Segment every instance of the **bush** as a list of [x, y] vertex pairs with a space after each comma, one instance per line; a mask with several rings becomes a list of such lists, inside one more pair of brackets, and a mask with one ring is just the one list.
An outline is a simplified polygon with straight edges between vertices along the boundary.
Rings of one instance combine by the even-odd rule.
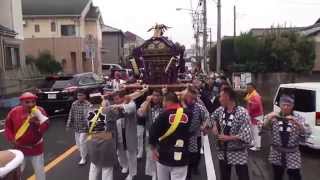
[[56, 60], [50, 53], [49, 51], [42, 51], [37, 58], [33, 58], [35, 57], [29, 55], [27, 56], [26, 57], [26, 63], [34, 63], [41, 73], [46, 74], [52, 74], [57, 73], [62, 71], [62, 65], [58, 62]]

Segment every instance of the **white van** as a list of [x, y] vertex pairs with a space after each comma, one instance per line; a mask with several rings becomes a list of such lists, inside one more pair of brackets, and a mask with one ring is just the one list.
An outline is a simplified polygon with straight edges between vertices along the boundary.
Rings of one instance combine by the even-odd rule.
[[278, 112], [280, 111], [279, 102], [280, 96], [283, 94], [289, 93], [295, 96], [295, 104], [294, 111], [298, 113], [304, 117], [311, 128], [312, 133], [310, 137], [307, 141], [305, 145], [311, 148], [316, 149], [320, 149], [320, 83], [295, 83], [293, 84], [281, 84], [279, 88], [274, 99], [274, 111]]

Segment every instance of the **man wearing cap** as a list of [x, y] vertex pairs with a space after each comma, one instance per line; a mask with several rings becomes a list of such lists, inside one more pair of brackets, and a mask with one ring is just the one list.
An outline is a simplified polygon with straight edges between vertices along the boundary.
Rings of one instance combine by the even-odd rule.
[[272, 164], [274, 175], [274, 180], [282, 180], [285, 169], [287, 169], [287, 173], [290, 180], [302, 180], [300, 169], [301, 169], [301, 156], [299, 148], [299, 145], [305, 141], [310, 134], [310, 127], [305, 123], [305, 119], [298, 114], [293, 112], [294, 104], [294, 97], [287, 95], [281, 95], [279, 102], [281, 111], [279, 113], [273, 112], [267, 115], [263, 126], [271, 128], [271, 147], [269, 156], [269, 160]]
[[[44, 149], [43, 135], [47, 130], [49, 126], [48, 122], [48, 118], [46, 117], [46, 113], [40, 106], [36, 106], [36, 102], [37, 96], [29, 92], [26, 92], [19, 97], [21, 104], [11, 110], [7, 116], [5, 124], [5, 135], [8, 141], [14, 145], [16, 149], [22, 151], [25, 156], [25, 160], [30, 160], [34, 169], [36, 178], [38, 180], [45, 180], [44, 161], [44, 157], [43, 153]], [[25, 163], [24, 163], [22, 167], [22, 171], [24, 169]]]

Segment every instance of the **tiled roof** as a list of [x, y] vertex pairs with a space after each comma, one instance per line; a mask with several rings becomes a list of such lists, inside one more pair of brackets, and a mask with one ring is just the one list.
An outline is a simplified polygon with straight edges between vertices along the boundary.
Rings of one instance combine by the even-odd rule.
[[86, 16], [86, 18], [93, 19], [99, 18], [100, 14], [100, 11], [98, 7], [92, 6], [88, 12]]
[[102, 32], [121, 32], [122, 34], [122, 30], [120, 29], [115, 28], [107, 25], [103, 25], [102, 28]]
[[85, 7], [92, 0], [22, 0], [22, 7], [23, 15], [25, 16], [29, 15], [30, 16], [45, 16], [64, 15], [71, 15], [78, 16], [81, 14]]
[[135, 40], [139, 39], [143, 40], [144, 39], [139, 36], [129, 31], [128, 31], [126, 32], [125, 33], [125, 37], [127, 41], [137, 41]]
[[11, 35], [14, 36], [16, 35], [16, 32], [0, 24], [0, 35], [2, 33], [6, 33]]

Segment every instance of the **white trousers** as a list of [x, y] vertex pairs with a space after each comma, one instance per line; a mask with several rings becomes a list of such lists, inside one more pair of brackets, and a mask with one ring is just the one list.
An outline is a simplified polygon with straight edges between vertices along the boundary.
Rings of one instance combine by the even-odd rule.
[[137, 126], [137, 131], [138, 145], [137, 150], [138, 148], [138, 155], [141, 156], [143, 155], [144, 149], [144, 130], [145, 130], [144, 126], [140, 125]]
[[261, 147], [261, 136], [259, 134], [260, 130], [258, 126], [259, 125], [253, 125], [252, 123], [251, 127], [253, 135], [254, 141], [254, 147], [259, 148]]
[[81, 159], [85, 159], [86, 158], [88, 153], [87, 144], [87, 133], [79, 133], [75, 132], [75, 138], [76, 144], [80, 152]]
[[155, 175], [156, 177], [156, 162], [157, 161], [153, 160], [152, 154], [152, 150], [149, 148], [147, 148], [146, 151], [146, 158], [145, 173], [146, 175], [154, 177]]
[[157, 162], [157, 174], [158, 180], [185, 180], [187, 176], [188, 166], [175, 167], [171, 167], [160, 164], [162, 163]]
[[98, 180], [100, 179], [99, 176], [101, 172], [102, 180], [113, 180], [113, 167], [101, 167], [97, 166], [93, 163], [90, 164], [89, 176], [89, 180]]
[[137, 175], [137, 160], [136, 151], [132, 152], [131, 151], [123, 150], [123, 148], [119, 148], [117, 151], [119, 163], [122, 168], [128, 168], [129, 170], [129, 175], [133, 176], [132, 177]]
[[25, 156], [23, 163], [21, 167], [21, 171], [24, 171], [26, 165], [26, 161], [31, 161], [31, 163], [33, 167], [35, 174], [36, 180], [44, 180], [46, 179], [45, 175], [44, 164], [44, 155], [42, 152], [42, 154], [35, 156]]

